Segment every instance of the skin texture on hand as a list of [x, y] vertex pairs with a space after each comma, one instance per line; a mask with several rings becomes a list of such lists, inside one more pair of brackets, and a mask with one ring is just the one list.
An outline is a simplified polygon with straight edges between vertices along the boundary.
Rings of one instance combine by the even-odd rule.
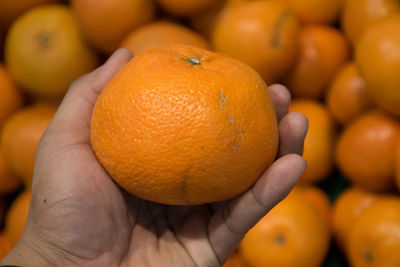
[[17, 245], [1, 263], [26, 266], [205, 266], [221, 266], [234, 250], [249, 229], [290, 192], [306, 167], [305, 161], [301, 156], [308, 123], [306, 118], [298, 113], [288, 113], [290, 95], [287, 89], [280, 85], [269, 86], [279, 122], [280, 142], [278, 158], [260, 178], [252, 188], [237, 198], [227, 201], [205, 205], [180, 207], [163, 205], [146, 201], [128, 194], [119, 188], [106, 173], [97, 160], [90, 146], [90, 121], [93, 108], [97, 98], [106, 84], [133, 56], [125, 49], [119, 49], [103, 66], [79, 79], [72, 84], [49, 127], [42, 138], [37, 149], [30, 210], [24, 234]]

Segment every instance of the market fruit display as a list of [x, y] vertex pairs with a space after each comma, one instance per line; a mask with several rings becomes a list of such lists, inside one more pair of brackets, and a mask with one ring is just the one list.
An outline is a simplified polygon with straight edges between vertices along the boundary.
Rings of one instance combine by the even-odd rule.
[[[248, 233], [224, 266], [228, 267], [283, 266], [330, 267], [399, 266], [399, 243], [400, 155], [400, 0], [83, 0], [0, 0], [0, 260], [16, 245], [27, 221], [37, 145], [74, 80], [98, 68], [119, 48], [128, 48], [135, 56], [106, 86], [97, 101], [91, 123], [91, 143], [93, 151], [107, 173], [125, 193], [152, 201], [183, 206], [202, 204], [212, 207], [235, 197], [250, 188], [273, 161], [279, 159], [279, 124], [269, 94], [269, 88], [276, 83], [285, 85], [292, 95], [288, 112], [300, 112], [308, 118], [308, 130], [303, 147], [307, 168], [292, 192]], [[296, 123], [289, 125], [291, 134], [296, 135]]]

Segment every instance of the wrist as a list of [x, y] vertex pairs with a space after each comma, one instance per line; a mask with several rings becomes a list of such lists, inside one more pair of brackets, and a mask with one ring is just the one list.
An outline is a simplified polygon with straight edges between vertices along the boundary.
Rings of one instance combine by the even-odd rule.
[[37, 239], [31, 238], [28, 233], [24, 234], [24, 235], [21, 239], [15, 246], [0, 263], [0, 266], [3, 265], [19, 266], [28, 267], [33, 266], [31, 267], [42, 266], [44, 267], [49, 266], [56, 266], [62, 262], [55, 254], [51, 254], [52, 250], [48, 245], [44, 244]]

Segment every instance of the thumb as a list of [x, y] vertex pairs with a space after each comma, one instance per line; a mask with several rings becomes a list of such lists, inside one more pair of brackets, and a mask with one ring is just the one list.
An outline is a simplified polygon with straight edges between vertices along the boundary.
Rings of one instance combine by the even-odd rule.
[[46, 134], [52, 134], [59, 135], [61, 132], [63, 137], [67, 136], [69, 138], [58, 138], [57, 143], [63, 142], [63, 140], [67, 140], [69, 144], [62, 144], [67, 145], [77, 143], [89, 143], [90, 139], [90, 122], [92, 111], [98, 97], [106, 85], [120, 70], [132, 57], [132, 54], [128, 49], [122, 48], [116, 51], [104, 64], [95, 70], [81, 77], [72, 83], [70, 87], [50, 125]]

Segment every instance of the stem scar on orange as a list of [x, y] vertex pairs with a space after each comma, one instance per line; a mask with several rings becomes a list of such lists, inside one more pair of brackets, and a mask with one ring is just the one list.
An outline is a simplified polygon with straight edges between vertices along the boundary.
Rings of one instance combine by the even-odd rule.
[[98, 159], [108, 173], [119, 185], [132, 194], [145, 199], [166, 204], [183, 205], [199, 204], [224, 200], [237, 196], [249, 188], [275, 159], [278, 143], [278, 134], [276, 116], [267, 86], [260, 76], [252, 69], [246, 65], [225, 55], [186, 45], [172, 45], [150, 49], [138, 55], [125, 66], [109, 83], [99, 97], [94, 108], [91, 125], [91, 144]]

